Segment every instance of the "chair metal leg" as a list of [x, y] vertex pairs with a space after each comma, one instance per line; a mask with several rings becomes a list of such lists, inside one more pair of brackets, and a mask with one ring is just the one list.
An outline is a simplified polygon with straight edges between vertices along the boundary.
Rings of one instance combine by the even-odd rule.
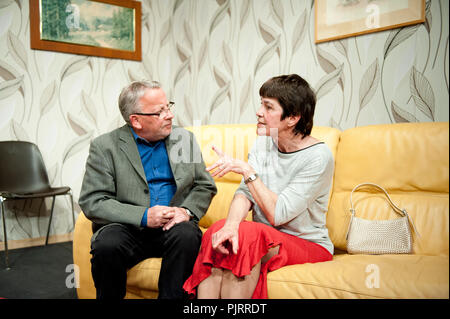
[[53, 196], [53, 198], [51, 210], [49, 221], [47, 233], [45, 244], [46, 246], [48, 243], [48, 241], [50, 229], [53, 213], [55, 202], [55, 197], [57, 196]]
[[7, 240], [6, 225], [5, 210], [4, 203], [5, 199], [1, 196], [0, 197], [0, 201], [1, 203], [0, 208], [0, 212], [2, 216], [3, 224], [4, 241], [5, 251], [5, 262], [6, 270], [8, 270], [11, 268], [9, 267], [8, 250]]

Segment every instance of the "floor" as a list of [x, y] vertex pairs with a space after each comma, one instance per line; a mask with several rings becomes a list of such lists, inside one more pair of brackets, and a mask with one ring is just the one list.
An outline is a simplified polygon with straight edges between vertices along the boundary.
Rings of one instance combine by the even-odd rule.
[[44, 246], [40, 246], [9, 250], [9, 271], [5, 266], [5, 251], [0, 251], [0, 298], [13, 299], [76, 299], [75, 278], [72, 254], [72, 242], [63, 242], [65, 243], [51, 244]]

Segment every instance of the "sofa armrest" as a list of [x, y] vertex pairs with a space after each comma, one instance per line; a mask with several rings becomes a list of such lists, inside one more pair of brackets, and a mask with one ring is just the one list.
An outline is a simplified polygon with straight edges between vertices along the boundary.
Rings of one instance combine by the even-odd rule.
[[91, 256], [90, 251], [90, 242], [92, 235], [92, 222], [86, 218], [83, 212], [80, 212], [75, 225], [73, 244], [73, 256], [74, 264], [79, 268], [79, 277], [77, 291], [78, 298], [83, 299], [95, 299], [96, 295], [96, 291], [91, 272], [91, 265], [90, 260]]

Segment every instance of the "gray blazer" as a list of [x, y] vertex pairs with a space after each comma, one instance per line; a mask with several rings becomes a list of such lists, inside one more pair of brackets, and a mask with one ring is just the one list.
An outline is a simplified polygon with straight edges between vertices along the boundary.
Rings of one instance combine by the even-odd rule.
[[[98, 224], [119, 223], [129, 224], [139, 227], [145, 210], [150, 204], [149, 189], [137, 146], [129, 126], [126, 125], [111, 132], [95, 138], [91, 143], [79, 200], [79, 204], [86, 216], [92, 221]], [[165, 144], [177, 188], [169, 206], [184, 207], [190, 210], [199, 220], [206, 212], [212, 199], [217, 191], [213, 178], [206, 170], [200, 149], [192, 133], [180, 127], [174, 126], [172, 132], [165, 140]]]

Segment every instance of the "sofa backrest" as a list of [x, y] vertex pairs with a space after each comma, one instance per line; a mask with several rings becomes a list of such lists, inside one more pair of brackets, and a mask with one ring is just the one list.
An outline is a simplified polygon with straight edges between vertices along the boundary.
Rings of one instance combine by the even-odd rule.
[[[256, 138], [256, 125], [238, 124], [232, 125], [228, 124], [226, 125], [207, 125], [188, 127], [186, 128], [193, 132], [201, 149], [204, 162], [207, 167], [213, 164], [218, 160], [218, 156], [212, 149], [213, 145], [220, 149], [229, 155], [242, 160], [247, 160], [247, 155], [253, 144]], [[204, 228], [207, 228], [217, 221], [226, 218], [233, 195], [241, 180], [240, 175], [234, 173], [230, 173], [220, 178], [214, 178], [218, 190], [205, 216], [200, 220], [199, 225]]]
[[[196, 127], [188, 127], [187, 129], [193, 132], [202, 150], [202, 153], [206, 166], [211, 165], [219, 158], [212, 149], [212, 145], [216, 146], [232, 157], [247, 161], [248, 153], [252, 146], [256, 138], [256, 124], [238, 124], [232, 125], [228, 124], [226, 125], [207, 125]], [[200, 226], [206, 228], [210, 226], [215, 222], [219, 220], [227, 217], [229, 207], [232, 200], [233, 196], [241, 181], [241, 175], [230, 173], [221, 178], [215, 178], [215, 180], [218, 191], [211, 204], [206, 214], [200, 221]], [[336, 129], [327, 127], [314, 127], [311, 135], [324, 142], [329, 146], [334, 156], [336, 155], [336, 151], [339, 140], [340, 131]], [[251, 219], [251, 213], [246, 219]]]
[[[327, 217], [327, 226], [332, 240], [336, 248], [346, 250], [346, 233], [350, 219], [350, 192], [356, 185], [366, 182], [378, 184], [387, 190], [393, 201], [401, 208], [405, 208], [413, 220], [421, 238], [414, 234], [413, 239], [414, 253], [428, 255], [448, 255], [449, 243], [449, 122], [443, 123], [408, 123], [359, 127], [346, 130], [341, 133], [335, 160], [334, 184]], [[376, 220], [397, 218], [383, 195], [378, 191], [364, 188], [354, 193], [353, 201], [357, 217]]]

